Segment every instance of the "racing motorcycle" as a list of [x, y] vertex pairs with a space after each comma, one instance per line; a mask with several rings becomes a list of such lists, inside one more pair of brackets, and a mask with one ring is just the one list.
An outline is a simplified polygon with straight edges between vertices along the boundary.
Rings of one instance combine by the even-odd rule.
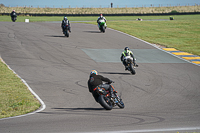
[[14, 12], [12, 16], [11, 15], [11, 19], [14, 23], [16, 20], [17, 16], [15, 12]]
[[113, 89], [113, 93], [114, 97], [112, 99], [109, 91], [110, 90], [106, 90], [103, 88], [97, 87], [94, 89], [95, 90], [93, 91], [99, 95], [98, 100], [99, 104], [107, 110], [113, 110], [111, 109], [115, 106], [119, 106], [119, 108], [123, 108], [125, 107], [123, 102], [121, 98], [117, 95], [117, 91], [115, 91], [113, 86], [111, 84], [111, 86]]
[[101, 19], [101, 21], [100, 19], [98, 23], [99, 25], [99, 30], [104, 33], [106, 28], [105, 24], [106, 24], [105, 20]]
[[133, 57], [129, 56], [126, 56], [124, 59], [127, 65], [127, 70], [130, 71], [134, 76], [136, 73], [135, 68], [139, 66], [135, 63], [134, 62], [136, 61], [133, 61]]
[[69, 37], [69, 25], [67, 23], [64, 27], [64, 29], [63, 34], [67, 37]]

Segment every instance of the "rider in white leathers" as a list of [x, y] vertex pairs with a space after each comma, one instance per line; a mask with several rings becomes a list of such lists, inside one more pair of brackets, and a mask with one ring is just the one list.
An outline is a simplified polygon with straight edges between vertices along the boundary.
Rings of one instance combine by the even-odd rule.
[[106, 22], [106, 18], [102, 16], [104, 15], [100, 14], [100, 17], [98, 17], [97, 22], [98, 23], [98, 27], [100, 27], [100, 22], [101, 24], [100, 20], [104, 20], [105, 22], [105, 29], [107, 27]]
[[124, 66], [125, 66], [125, 70], [128, 70], [127, 65], [125, 59], [125, 58], [129, 56], [133, 58], [133, 60], [134, 66], [138, 67], [138, 66], [135, 62], [136, 59], [134, 58], [133, 53], [128, 47], [125, 47], [124, 50], [121, 55], [121, 60]]

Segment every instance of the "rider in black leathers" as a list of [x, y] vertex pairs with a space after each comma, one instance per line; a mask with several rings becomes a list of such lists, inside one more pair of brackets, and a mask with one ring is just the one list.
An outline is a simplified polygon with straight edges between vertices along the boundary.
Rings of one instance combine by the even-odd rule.
[[[109, 91], [111, 95], [111, 97], [114, 97], [113, 90], [113, 89], [110, 84], [113, 82], [113, 81], [107, 78], [102, 76], [103, 75], [98, 75], [98, 72], [96, 70], [92, 70], [92, 71], [89, 78], [88, 83], [89, 92], [90, 92], [92, 93], [94, 98], [95, 98], [96, 102], [98, 102], [98, 97], [99, 95], [95, 93], [94, 89], [97, 87], [104, 88], [107, 90], [109, 90]], [[103, 80], [105, 82], [107, 82], [107, 84], [103, 84]]]
[[17, 15], [15, 11], [16, 10], [13, 10], [10, 15], [12, 19], [13, 18], [18, 16]]
[[71, 29], [69, 21], [66, 16], [65, 16], [63, 20], [62, 21], [62, 22], [61, 26], [63, 31], [64, 32], [65, 25], [68, 24], [69, 30], [70, 33], [71, 31]]

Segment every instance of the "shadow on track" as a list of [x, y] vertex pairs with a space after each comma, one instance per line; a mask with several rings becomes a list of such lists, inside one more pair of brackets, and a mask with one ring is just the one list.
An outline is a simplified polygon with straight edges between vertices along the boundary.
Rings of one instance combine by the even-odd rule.
[[46, 35], [44, 36], [51, 37], [61, 37], [66, 38], [63, 34], [63, 36], [51, 35]]
[[54, 111], [50, 111], [44, 112], [46, 111], [39, 112], [37, 113], [44, 114], [62, 114], [68, 112], [75, 112], [73, 113], [78, 112], [83, 112], [87, 111], [85, 112], [90, 111], [99, 111], [103, 110], [107, 111], [103, 108], [50, 108]]
[[60, 110], [69, 111], [82, 110], [82, 111], [85, 110], [106, 110], [103, 108], [51, 108], [53, 109]]
[[99, 31], [84, 31], [82, 32], [93, 33], [102, 33]]
[[98, 73], [107, 74], [113, 74], [126, 75], [133, 75], [130, 73], [125, 73], [113, 72], [100, 72]]

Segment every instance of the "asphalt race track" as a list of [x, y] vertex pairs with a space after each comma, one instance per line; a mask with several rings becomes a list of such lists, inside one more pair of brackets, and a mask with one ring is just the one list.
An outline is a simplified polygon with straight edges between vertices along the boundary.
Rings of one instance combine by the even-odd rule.
[[[200, 132], [200, 67], [178, 58], [154, 47], [142, 41], [111, 29], [106, 29], [106, 33], [100, 33], [97, 26], [93, 25], [77, 23], [71, 23], [72, 31], [69, 38], [64, 37], [61, 31], [60, 24], [56, 23], [46, 23], [0, 22], [0, 54], [2, 58], [21, 78], [25, 80], [34, 92], [42, 99], [46, 106], [44, 110], [31, 115], [8, 119], [0, 119], [0, 133], [53, 133], [76, 132], [108, 132], [117, 133], [122, 132], [126, 133], [137, 132], [192, 132], [196, 131]], [[87, 87], [87, 82], [91, 70], [96, 69], [102, 75], [116, 81], [113, 85], [121, 96], [125, 104], [125, 109], [120, 109], [117, 107], [110, 111], [106, 111], [94, 100]], [[130, 72], [124, 70], [124, 67], [120, 61], [120, 55], [126, 45], [133, 50], [139, 66], [136, 70], [136, 75], [131, 75]]]

